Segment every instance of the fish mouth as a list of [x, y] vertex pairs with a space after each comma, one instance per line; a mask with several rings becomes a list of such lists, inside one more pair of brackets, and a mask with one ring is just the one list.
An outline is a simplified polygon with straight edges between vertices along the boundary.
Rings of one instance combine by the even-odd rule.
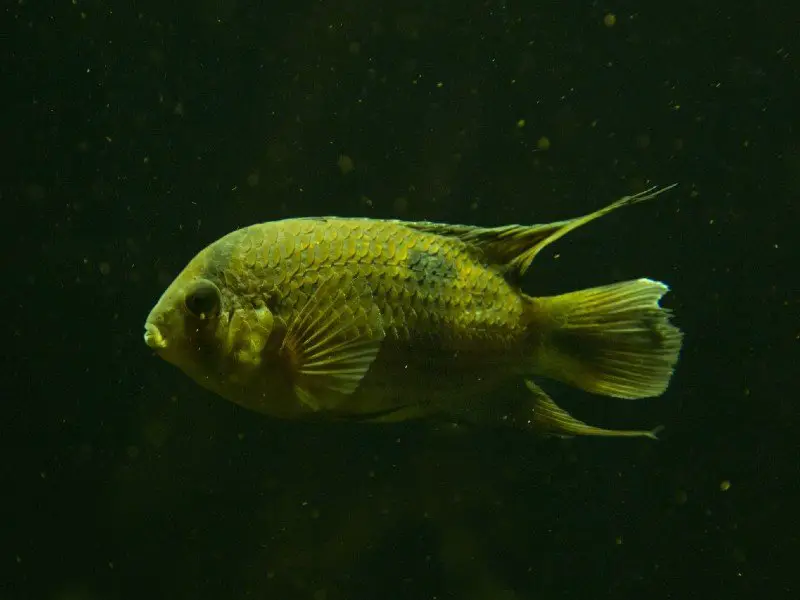
[[161, 332], [155, 324], [147, 322], [145, 326], [144, 340], [148, 347], [155, 349], [163, 349], [167, 347], [167, 342]]

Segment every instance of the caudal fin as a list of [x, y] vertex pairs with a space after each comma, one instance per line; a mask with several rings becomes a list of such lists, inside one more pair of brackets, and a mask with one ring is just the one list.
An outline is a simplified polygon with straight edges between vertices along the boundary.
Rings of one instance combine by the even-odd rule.
[[669, 322], [670, 311], [659, 306], [659, 300], [669, 290], [665, 284], [648, 279], [639, 279], [555, 296], [529, 299], [532, 335], [534, 340], [532, 370], [536, 374], [555, 379], [593, 393], [631, 399], [658, 396], [667, 388], [683, 342], [681, 331]]

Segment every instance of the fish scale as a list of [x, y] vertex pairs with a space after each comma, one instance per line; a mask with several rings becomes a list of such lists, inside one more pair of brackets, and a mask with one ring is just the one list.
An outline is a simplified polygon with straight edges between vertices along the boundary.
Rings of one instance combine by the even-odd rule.
[[[242, 282], [250, 293], [272, 287], [281, 317], [288, 318], [288, 313], [307, 302], [315, 287], [330, 275], [365, 279], [375, 294], [375, 299], [384, 318], [384, 325], [394, 339], [413, 340], [418, 333], [440, 330], [443, 324], [448, 326], [448, 338], [454, 341], [496, 338], [501, 337], [498, 325], [506, 324], [505, 333], [515, 336], [523, 332], [516, 326], [522, 308], [516, 298], [502, 306], [496, 305], [497, 288], [507, 285], [500, 275], [489, 269], [464, 268], [473, 260], [458, 240], [438, 240], [431, 234], [414, 232], [394, 222], [334, 219], [313, 221], [309, 219], [286, 222], [279, 233], [273, 222], [248, 228], [244, 241], [236, 246], [229, 260], [252, 267], [250, 276]], [[431, 262], [450, 265], [454, 276], [445, 279]], [[280, 272], [296, 272], [291, 285], [285, 286]], [[467, 277], [456, 277], [463, 272]], [[501, 318], [504, 309], [507, 317]]]

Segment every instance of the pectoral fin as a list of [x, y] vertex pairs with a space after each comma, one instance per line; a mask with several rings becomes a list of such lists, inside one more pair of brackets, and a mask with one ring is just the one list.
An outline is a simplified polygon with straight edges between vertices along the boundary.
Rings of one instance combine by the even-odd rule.
[[331, 409], [341, 397], [354, 392], [378, 354], [385, 335], [381, 315], [367, 286], [360, 281], [330, 278], [317, 288], [289, 325], [280, 351], [288, 362], [296, 395], [301, 402], [314, 410]]
[[652, 439], [657, 439], [656, 434], [660, 431], [661, 427], [650, 430], [616, 430], [600, 428], [589, 425], [575, 418], [561, 408], [536, 384], [530, 380], [526, 380], [526, 385], [534, 396], [534, 405], [530, 425], [536, 430], [543, 433], [560, 436], [590, 435], [597, 436], [622, 437], [646, 437]]

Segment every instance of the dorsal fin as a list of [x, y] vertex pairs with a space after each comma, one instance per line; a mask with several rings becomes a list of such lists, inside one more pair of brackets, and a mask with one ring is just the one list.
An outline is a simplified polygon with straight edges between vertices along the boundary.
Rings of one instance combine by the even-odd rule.
[[463, 225], [453, 225], [425, 222], [413, 222], [403, 223], [409, 228], [447, 237], [456, 238], [479, 249], [490, 263], [505, 267], [509, 273], [524, 274], [537, 254], [548, 245], [571, 231], [619, 208], [649, 200], [673, 188], [677, 183], [663, 188], [652, 187], [635, 195], [626, 196], [605, 207], [583, 216], [546, 224], [532, 225], [512, 225], [490, 228], [485, 228]]
[[497, 265], [506, 265], [535, 245], [551, 236], [560, 229], [569, 224], [569, 220], [537, 225], [520, 225], [516, 224], [489, 228], [466, 225], [454, 225], [430, 222], [403, 222], [404, 225], [414, 230], [457, 239], [478, 248], [489, 263]]

